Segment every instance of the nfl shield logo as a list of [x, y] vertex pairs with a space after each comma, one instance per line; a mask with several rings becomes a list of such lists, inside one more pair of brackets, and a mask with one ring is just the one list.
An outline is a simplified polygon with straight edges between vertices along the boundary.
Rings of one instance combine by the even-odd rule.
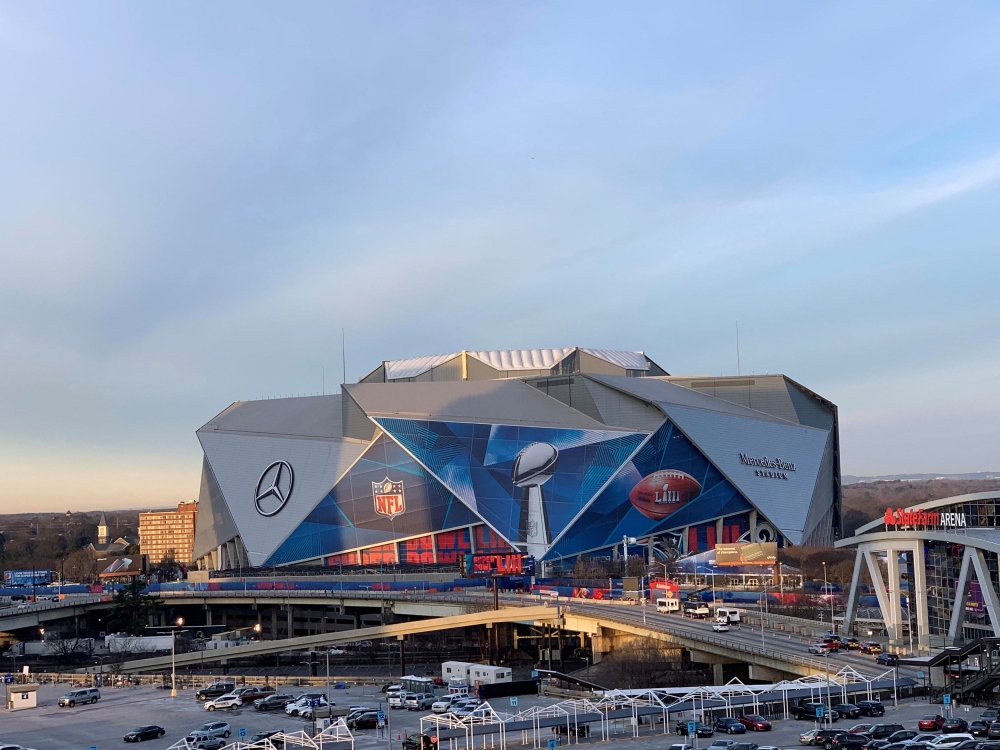
[[405, 512], [405, 503], [403, 481], [394, 482], [387, 477], [381, 482], [372, 482], [374, 501], [374, 507], [377, 514], [391, 518]]

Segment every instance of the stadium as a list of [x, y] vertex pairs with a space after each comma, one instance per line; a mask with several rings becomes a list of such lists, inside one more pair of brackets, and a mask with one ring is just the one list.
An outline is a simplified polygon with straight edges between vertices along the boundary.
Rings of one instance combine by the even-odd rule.
[[198, 568], [217, 571], [280, 566], [358, 566], [456, 563], [466, 553], [524, 553], [551, 569], [571, 564], [579, 555], [608, 556], [629, 536], [660, 560], [738, 541], [775, 541], [780, 545], [831, 545], [840, 534], [839, 432], [836, 406], [782, 374], [724, 377], [671, 375], [642, 352], [575, 348], [471, 351], [383, 362], [358, 383], [343, 385], [341, 394], [235, 402], [196, 431], [204, 453], [194, 554]]

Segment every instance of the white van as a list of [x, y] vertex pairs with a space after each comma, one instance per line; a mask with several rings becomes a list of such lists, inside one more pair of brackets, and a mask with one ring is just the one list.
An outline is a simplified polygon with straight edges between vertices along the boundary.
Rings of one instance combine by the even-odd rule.
[[658, 598], [656, 601], [656, 608], [658, 612], [679, 612], [680, 608], [680, 603], [678, 599], [674, 598]]
[[724, 618], [730, 623], [741, 623], [740, 610], [736, 608], [726, 607], [716, 607], [716, 617], [721, 619]]

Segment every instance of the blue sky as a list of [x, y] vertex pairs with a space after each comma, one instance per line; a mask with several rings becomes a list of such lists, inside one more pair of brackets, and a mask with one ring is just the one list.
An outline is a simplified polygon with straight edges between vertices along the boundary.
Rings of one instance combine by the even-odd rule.
[[672, 373], [735, 374], [735, 319], [740, 319], [743, 372], [782, 371], [840, 405], [844, 473], [997, 471], [1000, 406], [1000, 10], [994, 3], [760, 3], [668, 4], [544, 3], [17, 3], [0, 0], [0, 457], [2, 510], [159, 505], [195, 497], [201, 464], [194, 430], [235, 399], [317, 392], [340, 381], [340, 327], [347, 329], [347, 378], [353, 382], [384, 359], [464, 349], [572, 346], [642, 349]]

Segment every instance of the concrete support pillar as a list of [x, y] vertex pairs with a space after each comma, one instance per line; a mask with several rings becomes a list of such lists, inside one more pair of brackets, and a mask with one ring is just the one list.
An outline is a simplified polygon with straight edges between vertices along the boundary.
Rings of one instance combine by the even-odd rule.
[[899, 563], [899, 551], [895, 549], [888, 549], [887, 554], [887, 574], [888, 604], [890, 608], [892, 625], [889, 631], [890, 642], [902, 640], [902, 629], [901, 624], [902, 620], [901, 607], [901, 585]]
[[222, 623], [221, 623], [224, 628], [228, 628], [228, 609], [223, 606], [221, 614], [222, 619]]
[[722, 663], [712, 664], [713, 674], [713, 684], [717, 686], [721, 686], [725, 684], [724, 671], [724, 666]]
[[293, 608], [291, 604], [286, 604], [287, 622], [287, 637], [290, 638], [294, 637], [294, 613]]
[[278, 637], [277, 619], [278, 617], [278, 607], [271, 607], [271, 636], [272, 640], [276, 640]]
[[751, 543], [756, 541], [756, 531], [758, 519], [758, 513], [755, 509], [750, 511], [749, 518], [749, 530], [750, 538], [749, 540]]
[[328, 622], [327, 618], [328, 612], [328, 607], [324, 606], [321, 609], [320, 633], [325, 634], [328, 632]]
[[205, 613], [205, 622], [206, 626], [213, 626], [213, 615], [212, 610], [210, 605], [204, 605]]
[[722, 543], [724, 525], [723, 518], [716, 519], [716, 544]]
[[915, 542], [913, 549], [913, 567], [915, 602], [910, 605], [916, 607], [917, 627], [917, 643], [920, 648], [929, 648], [930, 638], [928, 616], [928, 608], [924, 546], [923, 540]]
[[777, 683], [786, 680], [793, 680], [798, 678], [798, 675], [773, 668], [759, 665], [749, 664], [749, 673], [750, 679], [763, 681], [770, 683]]

